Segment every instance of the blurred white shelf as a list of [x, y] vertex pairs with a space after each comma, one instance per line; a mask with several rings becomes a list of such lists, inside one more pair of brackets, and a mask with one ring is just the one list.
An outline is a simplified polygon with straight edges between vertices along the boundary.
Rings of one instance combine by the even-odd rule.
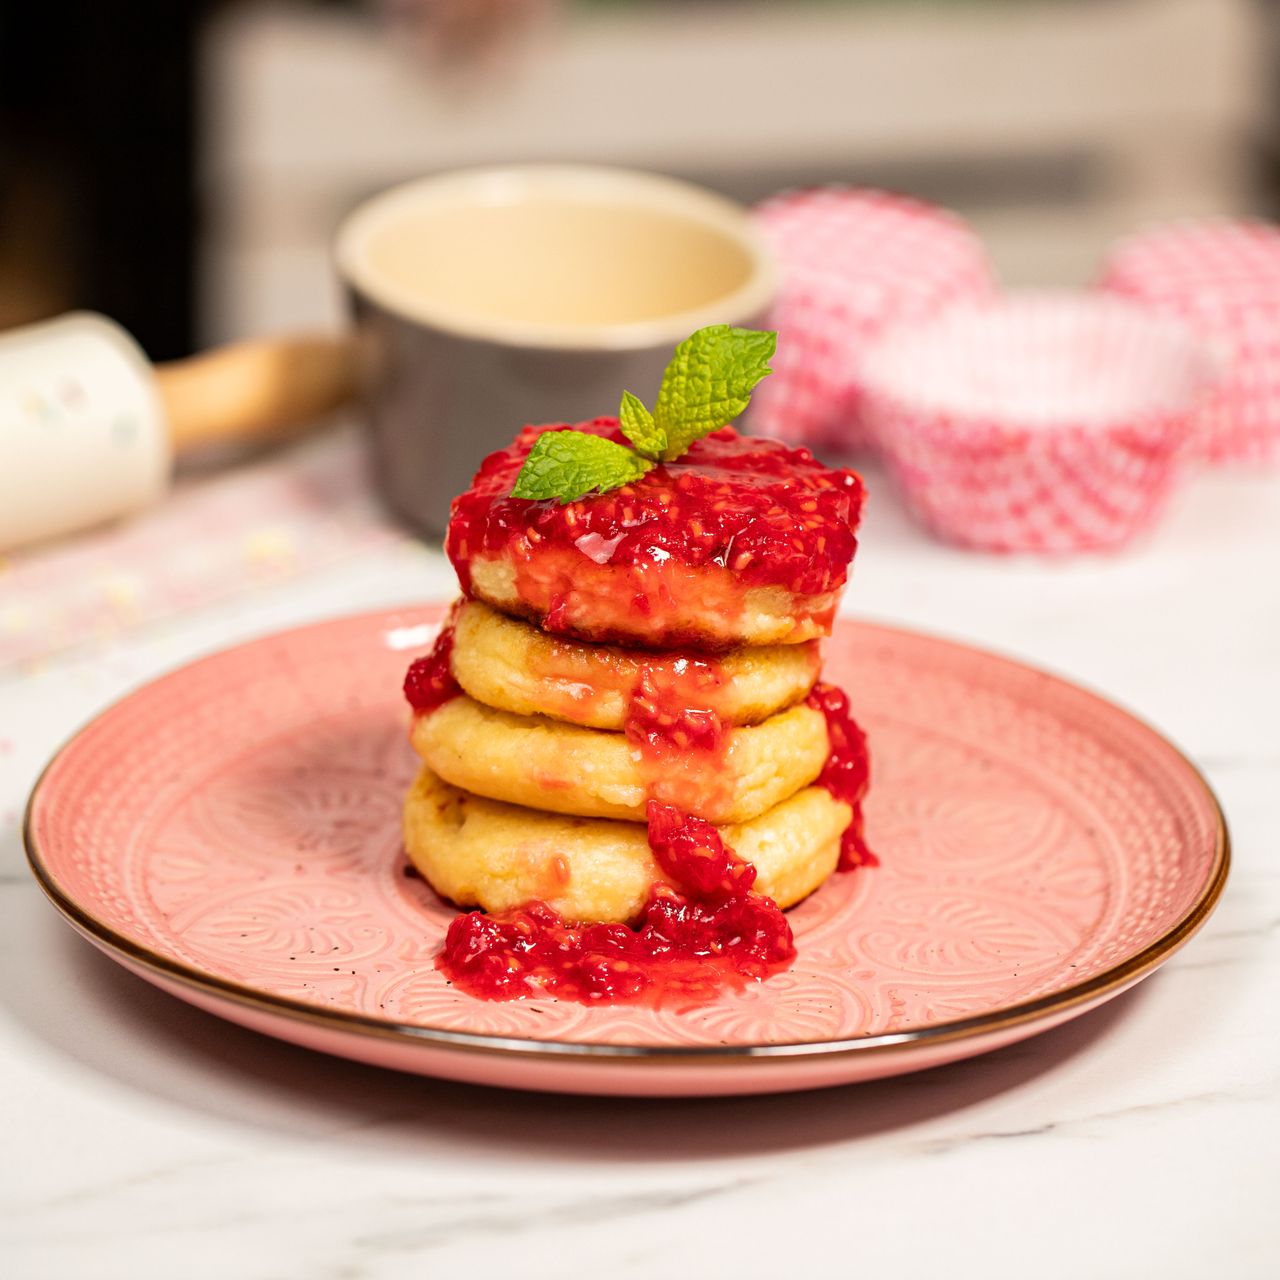
[[[1079, 281], [1090, 276], [1108, 239], [1151, 218], [1247, 208], [1246, 143], [1262, 110], [1261, 11], [1249, 0], [1036, 0], [1017, 4], [970, 4], [636, 7], [575, 14], [541, 34], [495, 77], [461, 84], [412, 59], [370, 21], [343, 12], [272, 5], [229, 6], [210, 32], [206, 60], [207, 336], [216, 338], [338, 317], [341, 307], [328, 262], [328, 237], [342, 212], [369, 191], [420, 172], [504, 160], [567, 158], [665, 169], [747, 188], [762, 175], [830, 179], [886, 171], [893, 175], [976, 169], [971, 197], [958, 202], [989, 238], [997, 261], [1010, 283]], [[1072, 191], [1019, 195], [1015, 181], [995, 200], [982, 195], [981, 169], [1010, 157], [1022, 164], [1075, 165], [1085, 177]]]

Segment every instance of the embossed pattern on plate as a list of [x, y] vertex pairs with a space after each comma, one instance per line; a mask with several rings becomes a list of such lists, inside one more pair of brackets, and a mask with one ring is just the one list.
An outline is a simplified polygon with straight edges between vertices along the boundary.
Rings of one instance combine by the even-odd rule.
[[[263, 1031], [372, 1062], [498, 1083], [611, 1092], [719, 1092], [802, 1087], [906, 1070], [989, 1048], [1059, 1021], [1136, 981], [1195, 928], [1216, 899], [1226, 868], [1226, 836], [1215, 801], [1196, 771], [1155, 732], [1103, 700], [1039, 671], [946, 641], [864, 624], [841, 623], [826, 650], [826, 678], [843, 685], [868, 733], [874, 765], [867, 834], [883, 865], [834, 878], [791, 913], [800, 955], [791, 971], [707, 1007], [655, 1010], [537, 1000], [490, 1005], [455, 992], [434, 968], [433, 957], [453, 911], [405, 872], [399, 837], [400, 800], [414, 770], [399, 687], [404, 668], [442, 611], [429, 607], [330, 622], [226, 651], [155, 682], [108, 710], [55, 758], [32, 799], [27, 844], [38, 876], [57, 905], [98, 945], [168, 990]], [[616, 1069], [585, 1076], [572, 1058], [610, 1059]], [[861, 1047], [893, 1050], [872, 1064], [856, 1061]], [[742, 1061], [773, 1063], [748, 1082]], [[831, 1058], [822, 1070], [806, 1070], [805, 1058]]]

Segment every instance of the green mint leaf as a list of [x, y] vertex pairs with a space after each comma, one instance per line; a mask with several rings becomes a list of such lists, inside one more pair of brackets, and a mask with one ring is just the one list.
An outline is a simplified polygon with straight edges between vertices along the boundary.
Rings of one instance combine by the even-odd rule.
[[692, 443], [735, 419], [747, 406], [753, 388], [772, 371], [768, 363], [776, 348], [776, 333], [716, 325], [700, 329], [679, 345], [666, 370], [653, 414], [633, 393], [623, 391], [618, 416], [620, 429], [635, 451], [602, 437], [570, 429], [545, 432], [536, 439], [516, 479], [510, 496], [532, 500], [556, 499], [563, 505], [595, 491], [606, 492], [639, 479], [659, 461], [672, 461], [684, 453]]
[[518, 475], [510, 496], [536, 500], [556, 498], [563, 505], [597, 489], [607, 491], [640, 478], [654, 464], [624, 446], [598, 436], [567, 429], [543, 433], [537, 438]]
[[735, 419], [747, 407], [752, 389], [771, 372], [768, 362], [775, 350], [777, 333], [735, 328], [721, 324], [700, 329], [679, 345], [665, 372], [653, 415], [658, 428], [666, 434], [666, 444], [660, 455], [664, 462], [681, 456], [693, 442]]
[[621, 430], [639, 453], [651, 459], [658, 459], [667, 445], [666, 433], [656, 426], [653, 416], [638, 397], [624, 390], [618, 416]]

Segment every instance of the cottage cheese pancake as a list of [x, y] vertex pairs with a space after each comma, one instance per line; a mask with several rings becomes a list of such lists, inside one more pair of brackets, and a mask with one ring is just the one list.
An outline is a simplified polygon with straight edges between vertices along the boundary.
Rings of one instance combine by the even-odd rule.
[[[543, 432], [564, 427], [526, 427], [511, 446], [486, 458], [469, 489], [455, 500], [445, 546], [465, 592], [505, 612], [530, 619], [548, 633], [595, 641], [661, 648], [723, 649], [741, 645], [798, 643], [828, 634], [854, 551], [863, 490], [856, 473], [822, 466], [808, 451], [722, 429], [694, 442], [678, 460], [658, 464], [633, 483], [566, 503], [511, 497], [511, 490], [533, 444]], [[600, 418], [574, 429], [618, 442], [623, 439], [615, 418]]]
[[580, 816], [644, 821], [646, 801], [655, 799], [716, 824], [748, 821], [820, 777], [829, 755], [828, 725], [821, 711], [807, 704], [797, 705], [757, 725], [729, 729], [709, 750], [687, 747], [649, 753], [622, 734], [585, 728], [537, 716], [520, 716], [490, 708], [462, 694], [415, 718], [411, 743], [425, 763], [448, 782], [480, 795], [513, 804]]
[[820, 667], [819, 643], [738, 648], [720, 655], [642, 651], [609, 645], [591, 644], [549, 636], [530, 624], [509, 617], [478, 601], [467, 601], [457, 612], [451, 656], [451, 672], [465, 693], [488, 706], [526, 716], [538, 714], [592, 728], [619, 731], [626, 728], [637, 700], [709, 713], [727, 725], [755, 724], [803, 699], [815, 683]]
[[[461, 906], [501, 912], [540, 900], [571, 921], [631, 921], [640, 913], [654, 884], [667, 882], [651, 851], [645, 824], [578, 818], [527, 809], [476, 796], [450, 785], [424, 767], [407, 797], [404, 813], [405, 846], [411, 861], [437, 892]], [[786, 908], [816, 889], [835, 870], [842, 834], [851, 819], [849, 806], [836, 800], [823, 788], [809, 786], [747, 823], [721, 827], [726, 842], [757, 870], [756, 888]]]
[[490, 455], [453, 505], [445, 546], [463, 590], [430, 650], [411, 662], [403, 686], [412, 714], [411, 742], [424, 764], [403, 809], [405, 846], [412, 862], [440, 894], [466, 908], [450, 924], [435, 963], [456, 992], [491, 1000], [535, 998], [693, 1007], [772, 978], [796, 959], [795, 937], [784, 911], [834, 873], [876, 864], [863, 836], [862, 804], [870, 777], [867, 744], [841, 689], [820, 682], [819, 640], [829, 632], [855, 549], [864, 489], [855, 472], [825, 467], [808, 452], [722, 426], [743, 412], [774, 351], [775, 335], [712, 324], [677, 346], [652, 407], [623, 390], [617, 418], [523, 429], [509, 447]]

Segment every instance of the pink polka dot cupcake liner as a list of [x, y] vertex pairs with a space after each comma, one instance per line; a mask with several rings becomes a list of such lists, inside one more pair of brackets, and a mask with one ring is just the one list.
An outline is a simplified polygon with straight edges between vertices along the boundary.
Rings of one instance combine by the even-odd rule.
[[1204, 404], [1193, 426], [1196, 453], [1213, 461], [1280, 461], [1280, 227], [1256, 221], [1207, 220], [1182, 222], [1136, 235], [1118, 244], [1105, 259], [1100, 288], [1186, 322], [1216, 346], [1227, 365], [1219, 394]]
[[781, 194], [755, 207], [755, 223], [778, 259], [782, 284], [767, 325], [780, 334], [773, 374], [754, 395], [750, 421], [754, 431], [839, 454], [854, 452], [873, 446], [860, 410], [860, 353], [882, 333], [901, 322], [927, 317], [953, 301], [991, 296], [996, 286], [985, 250], [975, 233], [957, 216], [923, 202], [879, 190], [827, 187]]
[[985, 550], [1059, 553], [1119, 546], [1150, 525], [1163, 508], [1179, 477], [1196, 415], [1211, 395], [1221, 367], [1211, 351], [1187, 326], [1120, 298], [1086, 293], [1028, 292], [952, 305], [928, 321], [897, 327], [883, 336], [861, 359], [862, 413], [909, 508], [928, 528], [952, 543]]

